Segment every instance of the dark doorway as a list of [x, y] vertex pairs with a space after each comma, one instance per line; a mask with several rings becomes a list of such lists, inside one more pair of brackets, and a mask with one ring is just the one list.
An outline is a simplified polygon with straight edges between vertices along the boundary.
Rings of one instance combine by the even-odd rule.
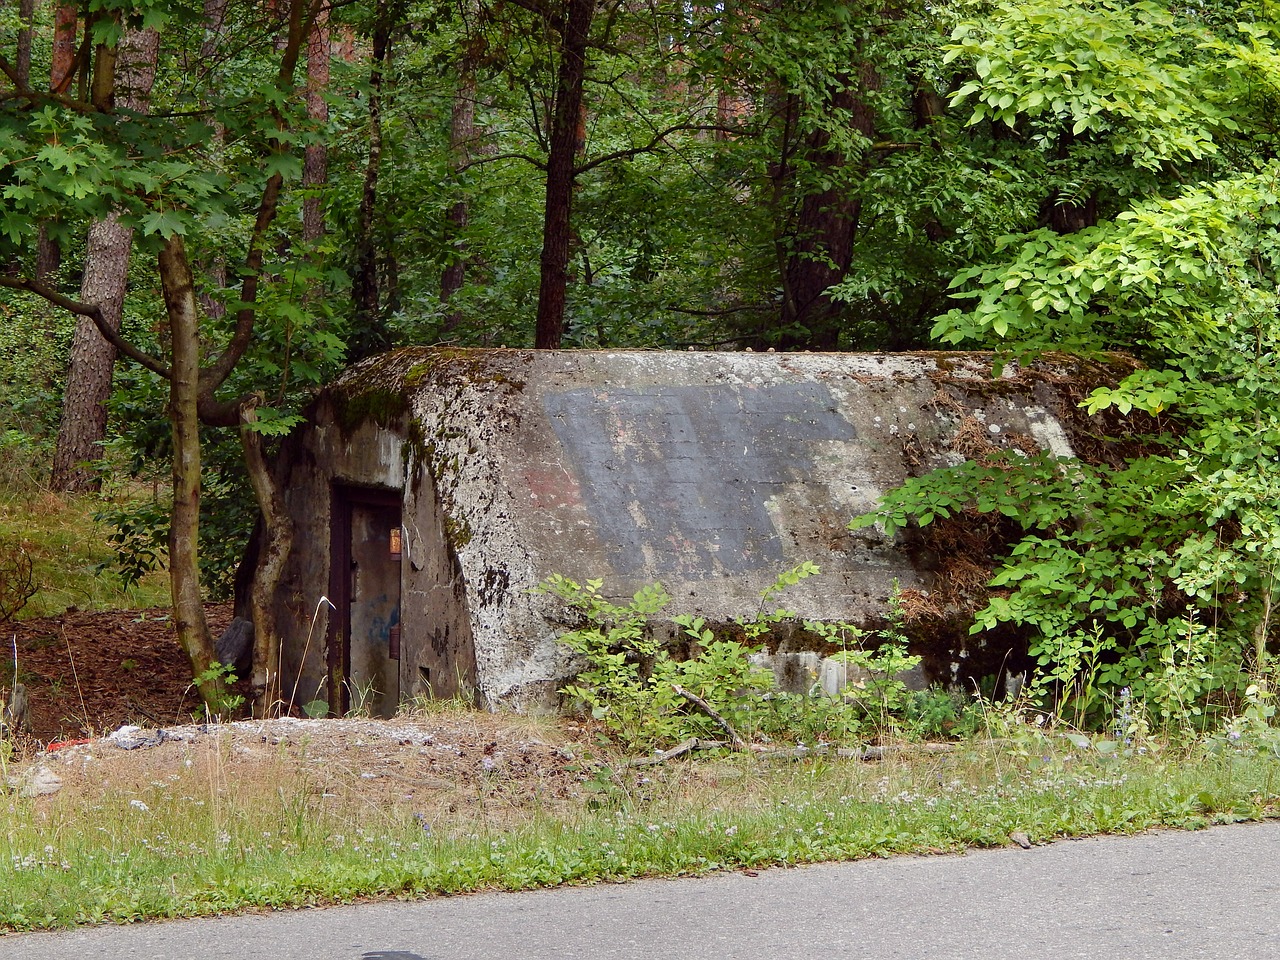
[[331, 595], [337, 608], [329, 649], [330, 707], [340, 715], [353, 710], [375, 717], [393, 717], [400, 700], [400, 627], [402, 534], [401, 499], [395, 492], [351, 487], [336, 487], [333, 494]]

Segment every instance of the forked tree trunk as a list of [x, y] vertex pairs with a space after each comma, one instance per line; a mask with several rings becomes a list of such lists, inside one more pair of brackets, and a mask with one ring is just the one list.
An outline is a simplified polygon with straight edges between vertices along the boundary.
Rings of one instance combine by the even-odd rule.
[[287, 711], [290, 705], [284, 702], [284, 683], [280, 673], [280, 632], [274, 610], [273, 600], [293, 545], [293, 529], [287, 515], [282, 493], [264, 455], [261, 435], [252, 428], [257, 419], [255, 402], [242, 405], [240, 435], [247, 469], [262, 516], [262, 535], [255, 560], [255, 572], [250, 593], [250, 608], [255, 630], [255, 639], [251, 679], [255, 716], [265, 717], [279, 709]]
[[564, 333], [567, 285], [572, 233], [572, 202], [575, 185], [575, 159], [578, 151], [589, 34], [596, 11], [597, 0], [566, 0], [552, 124], [549, 140], [539, 295], [535, 334], [535, 348], [556, 349], [561, 346]]
[[[106, 433], [107, 415], [106, 404], [111, 392], [116, 350], [100, 333], [93, 321], [79, 316], [74, 333], [51, 479], [51, 489], [62, 491], [97, 489], [100, 476], [85, 465], [101, 458], [101, 445]], [[120, 330], [133, 232], [113, 215], [90, 225], [79, 301], [98, 305], [106, 322], [115, 330]], [[116, 69], [114, 107], [145, 112], [155, 77], [159, 38], [155, 30], [127, 32], [121, 41]]]

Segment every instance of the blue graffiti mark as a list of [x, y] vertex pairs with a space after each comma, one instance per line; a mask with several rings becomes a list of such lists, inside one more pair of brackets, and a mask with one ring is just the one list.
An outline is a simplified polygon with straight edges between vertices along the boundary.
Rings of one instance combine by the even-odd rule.
[[819, 384], [727, 385], [670, 387], [646, 389], [581, 388], [548, 395], [543, 406], [579, 480], [583, 500], [617, 572], [636, 573], [643, 569], [646, 553], [687, 570], [740, 572], [778, 564], [783, 560], [782, 545], [765, 505], [786, 484], [804, 480], [815, 468], [815, 442], [856, 440], [855, 428], [838, 412], [829, 391]]
[[388, 612], [386, 608], [393, 602], [386, 593], [366, 602], [369, 611], [368, 632], [371, 639], [379, 640], [385, 643], [389, 642], [391, 628], [399, 624], [400, 620], [400, 607], [397, 599], [394, 604]]

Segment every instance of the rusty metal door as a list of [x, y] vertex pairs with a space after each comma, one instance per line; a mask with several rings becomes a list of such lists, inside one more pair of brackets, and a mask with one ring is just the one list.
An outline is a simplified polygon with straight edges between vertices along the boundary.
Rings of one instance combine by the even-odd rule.
[[339, 631], [330, 647], [330, 705], [339, 714], [353, 710], [376, 717], [393, 717], [400, 700], [400, 628], [402, 540], [400, 496], [392, 492], [352, 488], [336, 488], [333, 501], [333, 551], [331, 578]]

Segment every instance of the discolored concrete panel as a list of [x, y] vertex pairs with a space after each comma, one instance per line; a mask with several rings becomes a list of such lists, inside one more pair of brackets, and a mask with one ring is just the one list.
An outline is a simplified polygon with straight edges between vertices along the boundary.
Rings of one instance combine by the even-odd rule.
[[819, 385], [782, 383], [762, 386], [733, 385], [661, 387], [650, 390], [571, 390], [545, 396], [544, 407], [566, 455], [566, 463], [616, 571], [628, 575], [641, 571], [644, 558], [669, 553], [673, 545], [684, 545], [682, 561], [705, 574], [732, 574], [784, 563], [784, 551], [766, 503], [788, 484], [802, 482], [815, 468], [813, 440], [854, 440], [854, 429], [837, 411], [829, 390]]

